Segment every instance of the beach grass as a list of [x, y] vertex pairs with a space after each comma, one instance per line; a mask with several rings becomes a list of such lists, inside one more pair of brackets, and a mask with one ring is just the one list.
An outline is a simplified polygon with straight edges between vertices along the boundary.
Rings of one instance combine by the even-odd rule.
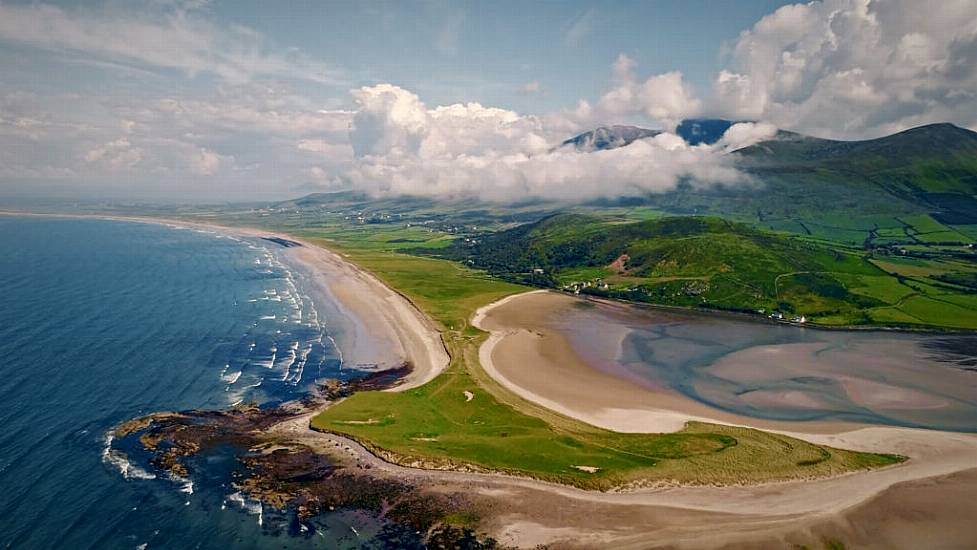
[[756, 430], [691, 422], [683, 431], [670, 434], [623, 434], [600, 429], [560, 415], [515, 396], [488, 376], [478, 364], [478, 348], [487, 335], [468, 323], [475, 310], [504, 296], [527, 290], [450, 261], [400, 254], [397, 247], [378, 246], [378, 240], [366, 232], [355, 234], [320, 231], [301, 235], [344, 255], [410, 299], [440, 325], [452, 361], [446, 371], [425, 386], [402, 392], [359, 392], [323, 411], [312, 420], [312, 428], [349, 436], [387, 460], [404, 465], [503, 472], [593, 489], [604, 489], [631, 484], [663, 482], [732, 484], [821, 477], [897, 463], [901, 457], [839, 450]]

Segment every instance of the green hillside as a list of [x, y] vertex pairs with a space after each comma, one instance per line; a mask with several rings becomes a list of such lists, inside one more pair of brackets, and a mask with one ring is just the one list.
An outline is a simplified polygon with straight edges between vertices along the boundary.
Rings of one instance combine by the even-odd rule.
[[[758, 230], [748, 225], [710, 217], [669, 217], [633, 223], [612, 223], [597, 217], [575, 214], [558, 214], [533, 223], [455, 243], [446, 248], [424, 253], [462, 261], [510, 281], [590, 294], [668, 305], [717, 309], [768, 314], [779, 311], [790, 317], [804, 315], [812, 322], [835, 325], [890, 324], [977, 327], [973, 290], [958, 282], [962, 274], [951, 280], [936, 274], [923, 281], [894, 274], [861, 250], [827, 245]], [[935, 306], [932, 311], [903, 315], [902, 307], [920, 298]], [[971, 273], [966, 265], [960, 265], [961, 273]], [[952, 320], [940, 316], [953, 313]]]
[[[911, 235], [922, 231], [902, 218], [910, 216], [926, 216], [949, 232], [970, 234], [977, 223], [977, 133], [948, 124], [932, 124], [872, 140], [858, 141], [834, 141], [782, 131], [775, 138], [735, 152], [736, 164], [753, 178], [753, 185], [728, 188], [686, 185], [667, 193], [647, 197], [636, 210], [678, 215], [716, 215], [768, 229], [854, 245], [918, 244]], [[879, 236], [876, 230], [898, 230], [898, 235]], [[969, 243], [970, 239], [958, 235], [947, 240], [959, 243]]]

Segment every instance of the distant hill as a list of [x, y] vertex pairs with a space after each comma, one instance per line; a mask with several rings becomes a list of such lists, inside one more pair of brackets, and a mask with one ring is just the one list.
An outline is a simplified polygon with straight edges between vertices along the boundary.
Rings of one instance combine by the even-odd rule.
[[705, 307], [748, 312], [781, 310], [794, 314], [843, 317], [847, 322], [858, 323], [863, 309], [878, 306], [882, 303], [867, 296], [851, 293], [837, 277], [885, 277], [885, 273], [861, 257], [800, 240], [756, 230], [746, 225], [709, 217], [673, 217], [626, 224], [609, 223], [598, 218], [576, 214], [558, 214], [536, 222], [485, 236], [473, 242], [460, 242], [431, 254], [463, 261], [509, 280], [549, 287], [568, 287], [588, 293], [670, 305]]
[[842, 141], [823, 139], [781, 130], [775, 139], [762, 142], [739, 151], [742, 155], [770, 160], [780, 164], [801, 162], [824, 163], [848, 162], [884, 164], [884, 168], [902, 167], [923, 161], [960, 161], [973, 160], [977, 152], [977, 133], [948, 123], [937, 123], [918, 127], [875, 139], [856, 141]]
[[[860, 189], [875, 195], [870, 202], [887, 195], [895, 208], [909, 206], [909, 210], [932, 212], [938, 221], [949, 224], [977, 224], [977, 137], [977, 133], [949, 124], [943, 123], [919, 127], [876, 139], [860, 141], [839, 141], [822, 139], [781, 131], [776, 139], [762, 142], [736, 152], [741, 161], [740, 165], [763, 181], [774, 182], [793, 176], [804, 181], [831, 186], [842, 184], [856, 192]], [[792, 192], [778, 185], [778, 191]]]

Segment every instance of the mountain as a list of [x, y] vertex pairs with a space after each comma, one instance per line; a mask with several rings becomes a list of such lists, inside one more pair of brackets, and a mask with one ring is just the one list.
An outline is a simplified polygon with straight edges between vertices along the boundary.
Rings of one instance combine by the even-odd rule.
[[[876, 139], [853, 141], [829, 140], [782, 130], [775, 137], [732, 153], [738, 167], [752, 177], [754, 185], [734, 187], [679, 185], [674, 191], [600, 204], [596, 206], [644, 206], [672, 214], [709, 214], [761, 225], [768, 228], [823, 237], [857, 245], [874, 239], [874, 229], [887, 228], [889, 233], [934, 233], [930, 241], [969, 242], [965, 237], [939, 225], [977, 225], [977, 133], [947, 123], [926, 125]], [[566, 141], [582, 150], [621, 147], [655, 131], [631, 127], [601, 128]], [[675, 131], [691, 144], [714, 143], [735, 121], [716, 119], [691, 119], [683, 121]], [[905, 220], [915, 216], [931, 216], [936, 225], [921, 219], [918, 227]]]
[[728, 128], [738, 122], [722, 119], [685, 119], [677, 127], [675, 133], [681, 137], [691, 145], [708, 144], [710, 145], [719, 141]]
[[918, 127], [875, 139], [856, 141], [841, 141], [818, 138], [781, 130], [775, 139], [762, 142], [739, 151], [742, 156], [766, 159], [779, 164], [815, 163], [820, 165], [863, 164], [872, 164], [874, 168], [891, 169], [913, 165], [919, 162], [963, 162], [974, 159], [977, 154], [977, 133], [948, 123], [937, 123]]
[[977, 133], [951, 124], [942, 123], [922, 126], [879, 138], [859, 141], [840, 141], [823, 139], [782, 131], [776, 139], [765, 141], [736, 152], [742, 168], [753, 174], [761, 181], [775, 183], [784, 179], [820, 183], [830, 186], [844, 185], [850, 193], [866, 192], [875, 196], [866, 199], [876, 204], [879, 198], [888, 197], [892, 205], [915, 211], [931, 212], [938, 222], [950, 224], [977, 224], [977, 137]]
[[614, 149], [629, 145], [637, 140], [656, 136], [662, 132], [658, 130], [652, 130], [633, 126], [616, 125], [607, 127], [602, 127], [580, 134], [561, 143], [561, 146], [572, 146], [577, 150], [583, 152]]
[[[864, 248], [926, 244], [968, 245], [977, 237], [977, 133], [948, 124], [934, 124], [875, 139], [859, 141], [828, 140], [781, 130], [774, 138], [734, 152], [730, 157], [753, 181], [747, 185], [725, 186], [680, 184], [670, 192], [599, 200], [573, 207], [577, 211], [639, 219], [651, 215], [704, 215], [721, 217], [769, 230], [782, 231]], [[492, 204], [473, 199], [441, 199], [414, 197], [374, 197], [347, 192], [315, 195], [277, 204], [272, 208], [310, 219], [327, 212], [338, 212], [367, 223], [425, 223], [432, 227], [499, 227], [534, 221], [569, 207], [561, 202], [528, 199], [518, 204]], [[582, 151], [612, 148], [655, 135], [657, 131], [635, 127], [611, 126], [584, 133], [564, 142]], [[682, 132], [698, 132], [698, 139], [713, 139], [726, 120], [710, 124], [690, 119], [679, 126]]]
[[[658, 135], [663, 131], [625, 125], [615, 125], [598, 128], [575, 136], [562, 142], [561, 146], [572, 146], [577, 150], [583, 152], [613, 149], [629, 145], [635, 141]], [[676, 133], [691, 145], [706, 144], [712, 144], [718, 141], [729, 127], [733, 125], [734, 121], [719, 119], [686, 119], [681, 122], [676, 129]]]

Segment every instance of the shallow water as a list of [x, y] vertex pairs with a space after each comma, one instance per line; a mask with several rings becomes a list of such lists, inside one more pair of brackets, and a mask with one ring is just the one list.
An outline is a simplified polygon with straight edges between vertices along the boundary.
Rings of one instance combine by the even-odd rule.
[[239, 496], [228, 484], [228, 474], [238, 464], [229, 452], [207, 454], [201, 475], [192, 482], [170, 480], [130, 463], [107, 447], [107, 432], [122, 421], [153, 411], [225, 407], [241, 401], [271, 404], [302, 395], [318, 379], [356, 374], [341, 367], [340, 354], [329, 337], [338, 320], [327, 318], [306, 287], [302, 274], [285, 263], [281, 247], [275, 243], [157, 225], [111, 221], [0, 217], [0, 423], [0, 546], [16, 548], [224, 548], [359, 547], [380, 526], [374, 519], [352, 510], [319, 517], [320, 530], [314, 534], [293, 532], [297, 524]]
[[642, 307], [596, 305], [585, 301], [551, 323], [569, 335], [572, 347], [589, 363], [614, 373], [623, 369], [651, 388], [673, 391], [720, 410], [756, 418], [793, 421], [844, 421], [977, 432], [977, 370], [973, 369], [974, 349], [972, 337], [940, 336], [888, 331], [836, 331], [744, 320], [728, 316], [674, 312]]

